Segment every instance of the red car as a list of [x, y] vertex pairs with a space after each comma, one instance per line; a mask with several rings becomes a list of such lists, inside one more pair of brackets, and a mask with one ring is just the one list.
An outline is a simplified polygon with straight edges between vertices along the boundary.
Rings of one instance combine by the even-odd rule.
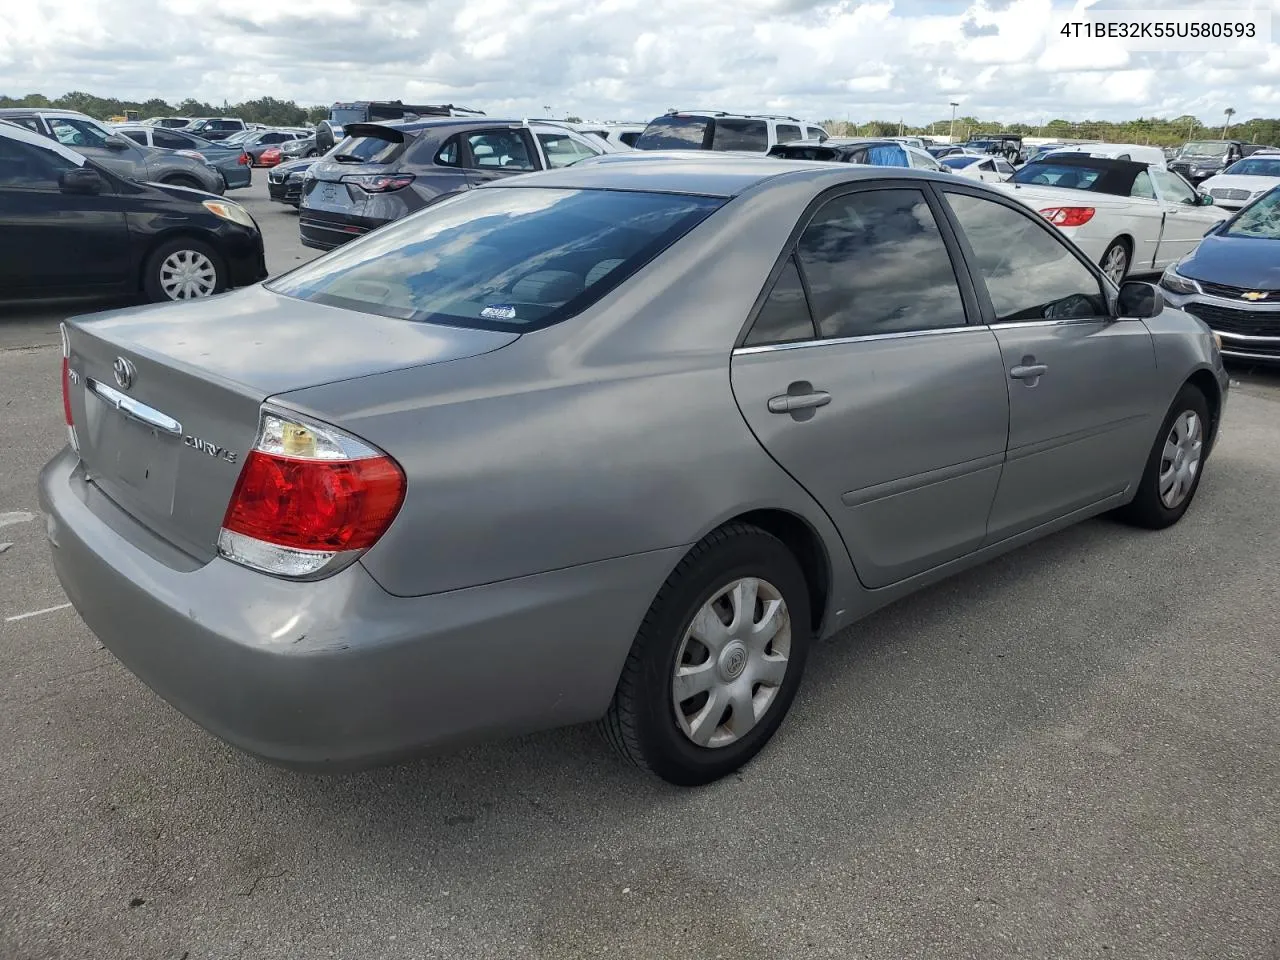
[[282, 159], [281, 151], [278, 146], [272, 146], [262, 152], [258, 158], [256, 165], [262, 167], [272, 167], [280, 163]]

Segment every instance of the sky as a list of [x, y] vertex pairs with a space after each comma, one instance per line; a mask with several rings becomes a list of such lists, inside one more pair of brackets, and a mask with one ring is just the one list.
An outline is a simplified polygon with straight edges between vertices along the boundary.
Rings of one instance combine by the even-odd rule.
[[1212, 124], [1231, 106], [1239, 119], [1280, 116], [1280, 44], [1202, 52], [1132, 51], [1109, 41], [1057, 41], [1050, 26], [1082, 14], [1085, 9], [1193, 10], [1220, 15], [1249, 9], [1270, 19], [1273, 38], [1280, 42], [1280, 0], [835, 0], [308, 0], [304, 3], [256, 0], [11, 0], [0, 35], [0, 93], [58, 95], [73, 90], [128, 99], [239, 101], [268, 95], [305, 104], [362, 99], [457, 103], [498, 115], [645, 121], [671, 107], [789, 114], [812, 120], [902, 119], [916, 125], [949, 117], [953, 100], [959, 114], [1004, 122], [1197, 116]]

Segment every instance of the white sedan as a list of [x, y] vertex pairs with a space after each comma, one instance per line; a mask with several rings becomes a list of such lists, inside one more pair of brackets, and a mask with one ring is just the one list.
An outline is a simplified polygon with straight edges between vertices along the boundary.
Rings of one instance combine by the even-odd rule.
[[1232, 210], [1238, 209], [1280, 184], [1280, 154], [1255, 154], [1234, 163], [1221, 173], [1208, 178], [1200, 186], [1200, 190], [1212, 196], [1216, 205]]
[[1118, 285], [1129, 272], [1157, 272], [1192, 252], [1210, 227], [1226, 219], [1228, 212], [1214, 206], [1212, 197], [1198, 194], [1184, 179], [1166, 169], [1142, 163], [1076, 154], [1058, 154], [1023, 166], [1010, 180], [996, 186], [1041, 214], [1064, 233]]
[[961, 154], [945, 157], [940, 162], [943, 168], [962, 177], [988, 182], [1003, 182], [1014, 174], [1014, 167], [1003, 157]]

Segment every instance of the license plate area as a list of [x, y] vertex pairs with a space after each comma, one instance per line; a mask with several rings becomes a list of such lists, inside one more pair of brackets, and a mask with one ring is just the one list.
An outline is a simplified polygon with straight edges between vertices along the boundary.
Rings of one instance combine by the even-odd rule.
[[[146, 505], [146, 512], [160, 516], [172, 515], [182, 444], [181, 425], [174, 421], [157, 425], [147, 422], [91, 389], [85, 391], [85, 435], [82, 441], [82, 454], [92, 477], [98, 482], [127, 494], [128, 498]], [[137, 405], [143, 412], [152, 409]]]

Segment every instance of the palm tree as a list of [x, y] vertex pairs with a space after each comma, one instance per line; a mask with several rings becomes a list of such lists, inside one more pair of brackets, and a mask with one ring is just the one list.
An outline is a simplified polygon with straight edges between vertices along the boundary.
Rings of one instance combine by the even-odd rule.
[[1233, 107], [1227, 107], [1224, 112], [1226, 118], [1226, 122], [1224, 125], [1222, 137], [1226, 140], [1231, 121], [1231, 117], [1237, 112]]

